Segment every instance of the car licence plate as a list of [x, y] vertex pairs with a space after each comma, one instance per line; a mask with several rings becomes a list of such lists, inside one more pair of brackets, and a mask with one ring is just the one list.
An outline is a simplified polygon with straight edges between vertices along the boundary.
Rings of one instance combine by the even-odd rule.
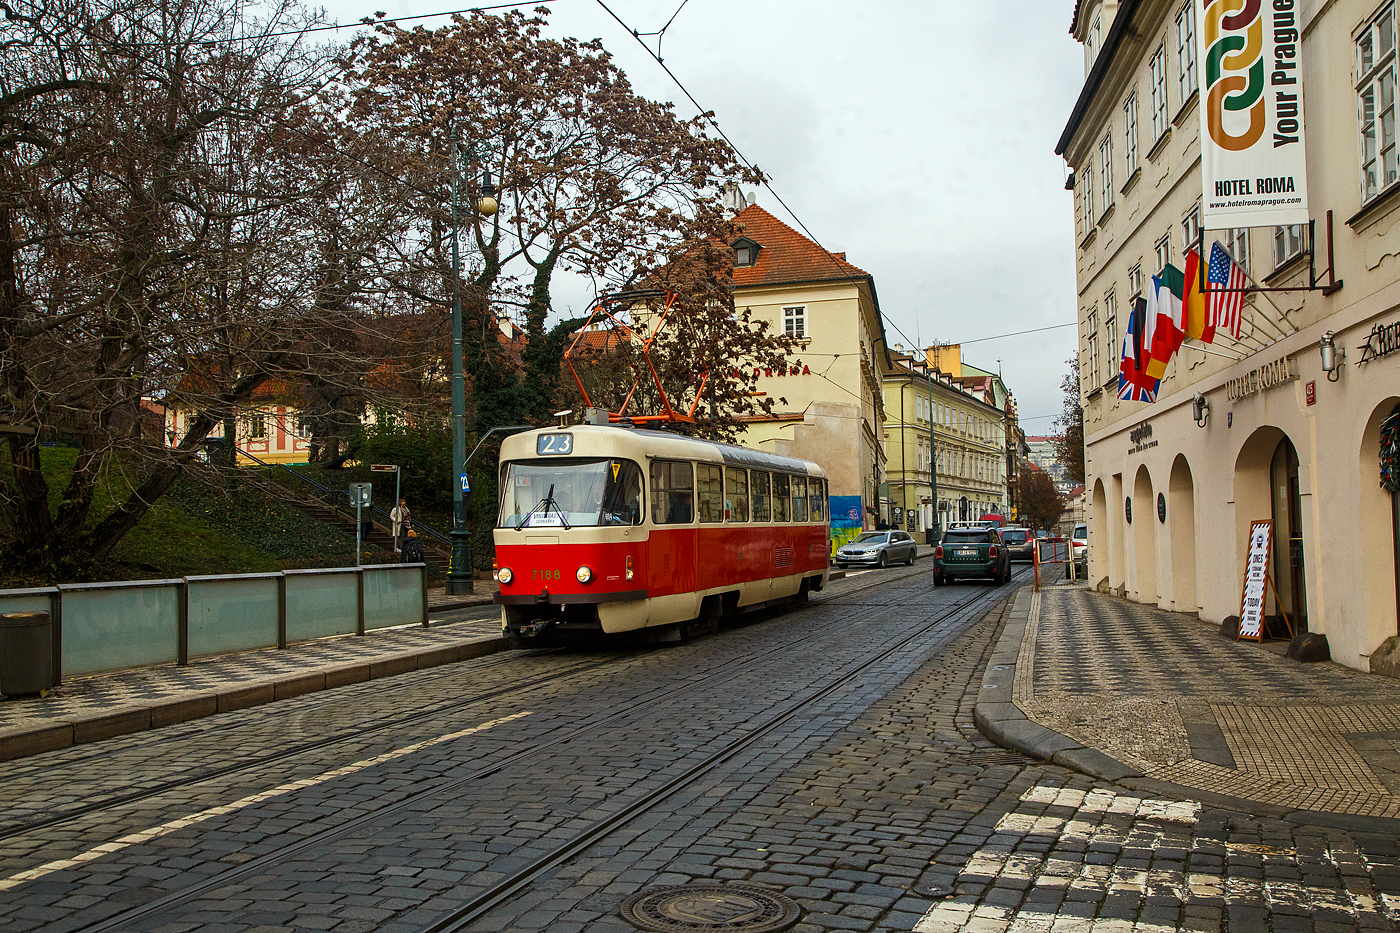
[[956, 552], [959, 557], [975, 557], [978, 553], [976, 549], [960, 549]]

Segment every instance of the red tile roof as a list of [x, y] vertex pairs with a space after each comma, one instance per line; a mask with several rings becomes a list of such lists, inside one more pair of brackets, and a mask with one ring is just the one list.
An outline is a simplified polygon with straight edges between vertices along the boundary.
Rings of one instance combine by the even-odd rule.
[[733, 285], [737, 287], [853, 279], [862, 280], [870, 277], [868, 273], [845, 260], [845, 253], [835, 253], [825, 250], [807, 237], [785, 224], [757, 205], [749, 205], [733, 219], [741, 235], [759, 244], [760, 248], [756, 263], [751, 266], [734, 268]]

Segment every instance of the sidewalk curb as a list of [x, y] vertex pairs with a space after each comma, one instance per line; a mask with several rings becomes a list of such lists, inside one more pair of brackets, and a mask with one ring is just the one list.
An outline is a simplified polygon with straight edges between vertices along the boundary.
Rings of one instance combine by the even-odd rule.
[[162, 727], [225, 712], [245, 709], [297, 696], [490, 655], [510, 648], [508, 638], [488, 636], [446, 645], [387, 655], [373, 660], [327, 666], [232, 687], [116, 709], [90, 715], [0, 730], [0, 761], [8, 761], [109, 738]]
[[1221, 794], [1149, 777], [1101, 751], [1089, 747], [1031, 720], [1013, 701], [1012, 694], [1020, 648], [1030, 614], [1031, 592], [1023, 586], [1002, 613], [1006, 622], [986, 669], [974, 709], [974, 723], [982, 734], [1003, 747], [1140, 792], [1187, 799], [1212, 807], [1301, 824], [1330, 827], [1356, 833], [1400, 836], [1400, 819], [1287, 808], [1247, 798]]
[[493, 605], [494, 596], [474, 596], [461, 599], [453, 599], [429, 603], [429, 613], [453, 611], [461, 609]]

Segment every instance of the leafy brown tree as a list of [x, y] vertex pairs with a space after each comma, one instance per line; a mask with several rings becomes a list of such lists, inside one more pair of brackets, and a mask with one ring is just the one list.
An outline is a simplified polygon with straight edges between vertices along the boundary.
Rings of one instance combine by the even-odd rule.
[[1034, 467], [1030, 467], [1021, 471], [1016, 480], [1016, 495], [1021, 515], [1032, 528], [1049, 530], [1058, 523], [1064, 508], [1064, 502], [1050, 477], [1044, 471]]
[[1056, 437], [1056, 451], [1059, 462], [1065, 466], [1071, 481], [1077, 485], [1084, 485], [1086, 476], [1083, 413], [1080, 397], [1080, 373], [1079, 362], [1077, 356], [1067, 361], [1070, 368], [1062, 383], [1062, 413], [1054, 423], [1061, 433]]
[[[563, 340], [548, 328], [555, 274], [563, 269], [589, 276], [603, 289], [636, 286], [682, 249], [709, 236], [717, 225], [720, 187], [727, 178], [759, 178], [743, 168], [728, 145], [706, 133], [703, 119], [681, 120], [669, 106], [640, 97], [598, 42], [543, 38], [545, 13], [474, 14], [435, 30], [384, 25], [354, 46], [347, 62], [355, 124], [365, 136], [392, 135], [398, 144], [397, 170], [413, 182], [404, 199], [405, 228], [399, 266], [389, 277], [408, 297], [445, 306], [460, 292], [465, 322], [464, 348], [479, 427], [547, 418], [556, 403]], [[513, 292], [523, 307], [525, 343], [518, 374], [513, 372], [495, 335], [502, 292]], [[454, 174], [463, 178], [455, 220], [465, 231], [466, 269], [460, 283], [451, 276], [453, 205], [432, 193], [450, 189]], [[499, 214], [484, 216], [473, 210], [488, 170], [501, 190]]]
[[[272, 6], [263, 22], [234, 0], [8, 0], [0, 30], [0, 388], [7, 420], [36, 433], [7, 435], [0, 484], [0, 561], [17, 570], [76, 576], [101, 561], [176, 479], [213, 429], [229, 420], [266, 380], [290, 373], [296, 360], [329, 352], [321, 340], [329, 311], [346, 308], [356, 290], [350, 254], [326, 237], [319, 199], [343, 177], [345, 161], [328, 140], [327, 124], [307, 102], [332, 74], [325, 56], [270, 32], [295, 31], [311, 22], [291, 6]], [[196, 412], [172, 450], [145, 444], [135, 429], [142, 397], [178, 395]], [[40, 441], [62, 435], [79, 448], [75, 467], [62, 492], [52, 498], [40, 464]], [[105, 472], [119, 465], [133, 476], [133, 491], [104, 515], [95, 510], [95, 493]]]

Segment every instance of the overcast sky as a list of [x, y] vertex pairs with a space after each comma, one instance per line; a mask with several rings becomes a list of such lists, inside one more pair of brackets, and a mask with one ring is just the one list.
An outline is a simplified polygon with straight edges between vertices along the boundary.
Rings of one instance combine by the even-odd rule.
[[[660, 42], [663, 59], [748, 158], [771, 176], [771, 186], [826, 249], [848, 252], [848, 260], [874, 275], [890, 344], [957, 342], [1076, 321], [1072, 199], [1063, 186], [1066, 169], [1053, 150], [1083, 82], [1082, 52], [1068, 32], [1072, 0], [688, 0]], [[970, 363], [1002, 373], [1019, 404], [1027, 434], [1049, 433], [1062, 400], [1059, 386], [1075, 346], [1075, 327], [1069, 326], [1040, 334], [970, 344], [963, 352]], [[552, 33], [601, 39], [641, 94], [675, 102], [682, 117], [696, 113], [668, 76], [594, 0], [558, 0], [550, 4]], [[682, 0], [606, 0], [613, 11], [639, 33], [657, 30], [675, 13]], [[454, 8], [450, 0], [377, 0], [372, 8], [334, 0], [327, 13], [347, 23], [376, 10], [404, 17]], [[589, 292], [559, 293], [556, 303], [582, 314]], [[796, 227], [771, 192], [758, 190], [757, 203]]]

